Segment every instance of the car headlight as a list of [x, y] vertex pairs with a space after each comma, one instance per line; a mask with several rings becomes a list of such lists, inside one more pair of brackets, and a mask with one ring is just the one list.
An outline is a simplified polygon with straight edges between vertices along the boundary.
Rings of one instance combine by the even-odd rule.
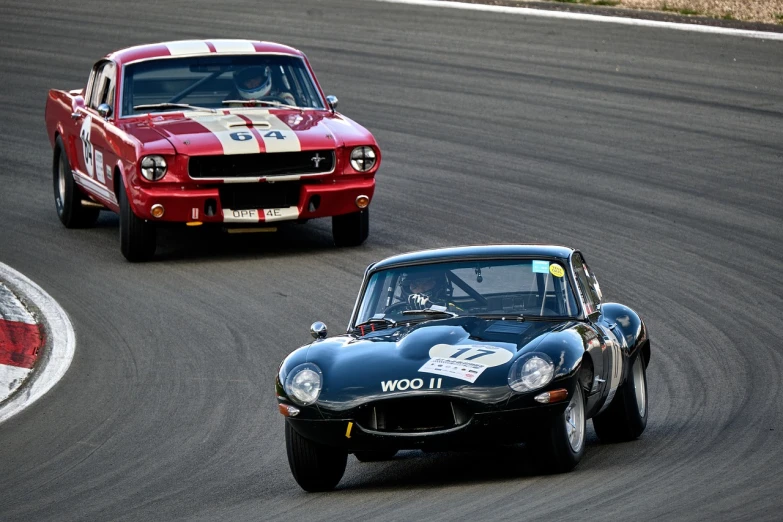
[[376, 162], [376, 155], [374, 150], [368, 146], [362, 146], [352, 149], [350, 161], [353, 168], [360, 172], [365, 172], [373, 168]]
[[548, 384], [552, 379], [554, 375], [554, 365], [549, 357], [542, 353], [536, 353], [517, 359], [509, 371], [508, 380], [509, 386], [514, 390], [520, 392], [529, 392], [540, 388]]
[[304, 406], [310, 405], [316, 402], [320, 394], [322, 386], [322, 371], [314, 364], [310, 363], [306, 363], [296, 367], [288, 373], [284, 388], [289, 397], [297, 403]]
[[166, 173], [167, 169], [167, 164], [164, 158], [158, 155], [152, 155], [146, 156], [141, 160], [141, 172], [145, 179], [152, 181], [160, 180]]

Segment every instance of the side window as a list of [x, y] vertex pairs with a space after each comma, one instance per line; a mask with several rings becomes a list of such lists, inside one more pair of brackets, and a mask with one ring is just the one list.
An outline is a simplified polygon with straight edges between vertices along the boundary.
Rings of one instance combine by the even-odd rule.
[[115, 65], [111, 62], [104, 62], [95, 66], [91, 83], [89, 87], [88, 98], [85, 103], [91, 108], [96, 109], [101, 103], [107, 103], [113, 106], [115, 85]]
[[588, 268], [580, 253], [575, 253], [572, 257], [572, 265], [576, 278], [578, 289], [584, 300], [586, 308], [586, 312], [588, 315], [598, 310], [601, 302], [600, 289], [597, 289], [597, 282], [594, 286], [594, 278]]

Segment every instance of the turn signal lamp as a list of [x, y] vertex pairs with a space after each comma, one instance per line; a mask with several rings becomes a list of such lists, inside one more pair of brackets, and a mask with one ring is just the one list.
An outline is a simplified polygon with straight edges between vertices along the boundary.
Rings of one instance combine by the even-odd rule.
[[150, 211], [152, 216], [155, 218], [161, 218], [164, 214], [164, 207], [160, 204], [156, 204], [152, 206]]
[[568, 396], [567, 390], [563, 389], [558, 389], [554, 390], [548, 391], [533, 397], [537, 402], [545, 404], [549, 404], [565, 400]]
[[361, 195], [356, 198], [356, 205], [359, 209], [363, 209], [367, 207], [369, 204], [370, 200], [368, 196], [364, 195]]

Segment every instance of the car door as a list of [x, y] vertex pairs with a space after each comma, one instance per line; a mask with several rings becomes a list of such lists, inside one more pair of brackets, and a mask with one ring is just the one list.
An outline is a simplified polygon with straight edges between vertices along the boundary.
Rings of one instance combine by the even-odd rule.
[[602, 342], [602, 358], [604, 394], [606, 395], [606, 406], [610, 403], [616, 392], [621, 382], [625, 363], [625, 355], [623, 349], [624, 339], [613, 332], [614, 325], [608, 323], [601, 312], [602, 294], [596, 278], [589, 268], [581, 253], [575, 252], [571, 259], [578, 290], [581, 295], [585, 308], [585, 312]]
[[[85, 95], [85, 107], [78, 112], [78, 137], [77, 150], [78, 164], [75, 179], [85, 190], [101, 202], [108, 203], [112, 206], [116, 205], [112, 184], [111, 166], [116, 163], [116, 154], [106, 153], [110, 149], [107, 138], [107, 125], [113, 126], [111, 122], [115, 96], [116, 76], [116, 63], [105, 59], [94, 66]], [[102, 115], [99, 110], [103, 104], [107, 104], [111, 109]]]

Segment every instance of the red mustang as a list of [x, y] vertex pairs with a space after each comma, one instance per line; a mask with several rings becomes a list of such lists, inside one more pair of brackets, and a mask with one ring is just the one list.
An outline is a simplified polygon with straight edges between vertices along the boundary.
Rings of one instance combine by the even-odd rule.
[[121, 252], [130, 261], [151, 259], [156, 249], [156, 228], [165, 222], [190, 225], [219, 224], [230, 231], [269, 231], [271, 222], [332, 216], [333, 238], [338, 246], [360, 245], [368, 236], [369, 207], [382, 154], [368, 130], [335, 111], [337, 98], [324, 95], [305, 56], [296, 49], [274, 43], [240, 40], [173, 41], [133, 47], [109, 54], [94, 65], [85, 89], [73, 91], [50, 90], [46, 108], [47, 132], [54, 149], [53, 174], [55, 202], [59, 218], [67, 228], [91, 226], [102, 209], [119, 213]]

